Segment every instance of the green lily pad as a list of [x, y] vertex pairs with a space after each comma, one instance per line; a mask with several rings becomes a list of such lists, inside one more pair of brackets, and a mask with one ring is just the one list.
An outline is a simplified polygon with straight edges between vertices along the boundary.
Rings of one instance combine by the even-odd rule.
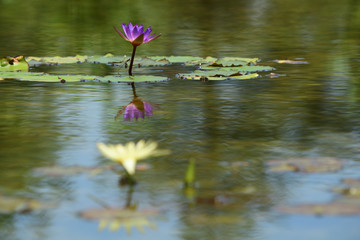
[[226, 57], [222, 58], [209, 65], [209, 66], [216, 67], [235, 67], [251, 65], [255, 65], [259, 60], [258, 58], [248, 58], [230, 57]]
[[212, 57], [208, 56], [208, 57], [197, 60], [190, 60], [185, 62], [184, 64], [188, 66], [200, 65], [204, 65], [213, 63], [219, 59]]
[[259, 76], [257, 73], [250, 74], [244, 75], [225, 76], [208, 76], [208, 74], [203, 74], [206, 76], [200, 75], [198, 74], [200, 73], [192, 73], [188, 74], [178, 74], [177, 77], [184, 80], [192, 80], [209, 81], [213, 81], [232, 80], [240, 80], [256, 78]]
[[142, 75], [137, 75], [135, 76], [108, 76], [100, 77], [96, 78], [100, 81], [105, 82], [118, 82], [116, 83], [125, 82], [154, 82], [167, 81], [168, 79], [169, 78], [160, 76]]
[[14, 78], [18, 79], [16, 80], [25, 81], [45, 82], [59, 82], [63, 83], [68, 82], [76, 82], [85, 81], [94, 80], [98, 77], [94, 76], [80, 75], [53, 75], [47, 74], [37, 75], [33, 74], [35, 75], [27, 75], [29, 76], [23, 75], [25, 76], [20, 75]]
[[275, 160], [270, 160], [265, 163], [269, 166], [269, 170], [275, 172], [284, 172], [291, 171], [295, 172], [320, 173], [333, 172], [341, 169], [343, 165], [342, 161], [336, 158], [328, 157], [318, 157], [314, 158], [295, 158]]
[[52, 207], [48, 204], [42, 203], [36, 200], [32, 199], [27, 199], [23, 198], [6, 196], [0, 195], [0, 214], [24, 213], [27, 213], [36, 210], [40, 210], [42, 209]]
[[131, 58], [124, 56], [114, 56], [113, 54], [109, 53], [103, 56], [101, 55], [92, 56], [87, 58], [86, 61], [90, 63], [94, 63], [109, 64], [113, 65], [116, 64], [123, 64]]
[[220, 71], [227, 72], [225, 71], [234, 72], [239, 72], [243, 73], [250, 72], [256, 72], [269, 71], [274, 70], [274, 68], [269, 66], [265, 66], [255, 65], [250, 66], [232, 67], [223, 67], [221, 68], [217, 67], [213, 67], [208, 65], [206, 66], [201, 66], [201, 69], [204, 70]]
[[5, 71], [16, 71], [27, 72], [29, 69], [29, 65], [28, 63], [23, 56], [18, 56], [16, 57], [6, 57], [0, 58], [0, 72]]
[[310, 62], [299, 60], [291, 60], [288, 59], [284, 60], [274, 60], [274, 62], [282, 64], [307, 64]]
[[162, 60], [164, 59], [170, 62], [171, 63], [182, 63], [194, 61], [199, 61], [203, 59], [204, 58], [199, 57], [187, 56], [152, 56], [149, 58], [156, 60]]
[[40, 76], [46, 74], [42, 72], [1, 72], [0, 70], [0, 79], [4, 80], [5, 79], [20, 79], [21, 77], [36, 76]]
[[76, 56], [60, 57], [61, 56], [49, 57], [38, 57], [30, 56], [26, 58], [30, 65], [36, 65], [45, 64], [49, 65], [66, 64], [72, 64], [85, 62], [87, 60], [87, 56], [83, 56], [77, 55]]

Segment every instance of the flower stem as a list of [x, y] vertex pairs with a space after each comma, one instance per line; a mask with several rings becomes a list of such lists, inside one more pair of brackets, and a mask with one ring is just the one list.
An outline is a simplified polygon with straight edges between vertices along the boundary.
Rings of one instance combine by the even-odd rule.
[[135, 56], [136, 48], [138, 46], [133, 46], [133, 50], [131, 59], [129, 69], [129, 75], [132, 76], [133, 76], [132, 73], [132, 69]]
[[134, 82], [131, 82], [132, 89], [134, 97], [135, 98], [137, 98], [138, 97], [136, 93], [136, 90]]

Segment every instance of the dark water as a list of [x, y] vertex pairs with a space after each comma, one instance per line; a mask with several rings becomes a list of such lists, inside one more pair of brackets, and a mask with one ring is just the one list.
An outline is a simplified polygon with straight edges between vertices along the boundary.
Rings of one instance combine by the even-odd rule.
[[[280, 204], [324, 203], [340, 197], [330, 190], [340, 184], [342, 178], [359, 177], [360, 163], [360, 106], [360, 1], [333, 1], [258, 0], [252, 1], [78, 1], [22, 1], [0, 0], [0, 55], [51, 56], [98, 55], [110, 52], [116, 55], [129, 55], [132, 48], [113, 31], [112, 25], [120, 26], [122, 22], [131, 22], [152, 26], [156, 33], [161, 32], [162, 37], [138, 49], [138, 55], [170, 55], [260, 57], [264, 64], [276, 67], [275, 73], [287, 75], [273, 79], [263, 72], [261, 78], [253, 80], [208, 82], [184, 81], [175, 78], [176, 73], [191, 71], [180, 65], [160, 68], [158, 74], [169, 77], [170, 81], [151, 84], [136, 84], [136, 91], [141, 98], [160, 105], [153, 117], [137, 122], [126, 122], [114, 118], [120, 108], [132, 100], [132, 87], [125, 84], [82, 83], [57, 84], [10, 81], [0, 81], [0, 194], [25, 197], [47, 202], [56, 202], [58, 207], [28, 214], [12, 214], [0, 215], [0, 239], [52, 239], [230, 239], [343, 239], [352, 240], [359, 239], [359, 217], [319, 217], [281, 214], [274, 210]], [[124, 206], [128, 189], [117, 186], [119, 176], [115, 171], [91, 177], [85, 175], [57, 178], [34, 175], [34, 168], [55, 164], [65, 166], [72, 165], [91, 166], [104, 164], [108, 161], [97, 151], [96, 142], [122, 143], [152, 138], [162, 147], [173, 151], [170, 156], [146, 160], [151, 169], [136, 173], [138, 181], [132, 196], [139, 209], [160, 208], [164, 211], [163, 216], [152, 220], [158, 229], [145, 228], [144, 235], [134, 228], [130, 236], [122, 227], [119, 231], [97, 230], [97, 221], [87, 221], [77, 217], [77, 211], [100, 206], [93, 200], [94, 196], [112, 206]], [[268, 172], [263, 163], [268, 159], [295, 157], [310, 157], [329, 156], [347, 160], [344, 168], [336, 173], [318, 174], [277, 174]], [[114, 71], [113, 67], [93, 65], [43, 67], [30, 70], [54, 73], [72, 73], [106, 75]], [[194, 206], [182, 189], [182, 181], [189, 158], [196, 158], [197, 195], [201, 200]], [[299, 58], [310, 63], [293, 65], [275, 64], [272, 59], [292, 59]], [[230, 195], [233, 202], [213, 205], [211, 196]], [[230, 164], [246, 162], [245, 167], [230, 168]]]

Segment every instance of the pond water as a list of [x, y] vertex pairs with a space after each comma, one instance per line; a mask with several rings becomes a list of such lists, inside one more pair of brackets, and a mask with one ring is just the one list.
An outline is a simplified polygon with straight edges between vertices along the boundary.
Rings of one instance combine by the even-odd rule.
[[[115, 117], [122, 107], [132, 101], [133, 93], [130, 85], [124, 84], [87, 82], [83, 83], [47, 83], [0, 80], [0, 196], [22, 197], [44, 202], [52, 206], [25, 214], [9, 213], [0, 215], [0, 239], [8, 240], [113, 239], [250, 239], [274, 240], [279, 239], [360, 239], [359, 215], [316, 215], [290, 214], [278, 211], [279, 206], [314, 203], [324, 204], [343, 197], [331, 190], [340, 186], [343, 178], [360, 178], [360, 2], [355, 0], [336, 1], [286, 0], [218, 1], [213, 0], [153, 1], [50, 1], [38, 0], [21, 2], [10, 0], [0, 0], [0, 56], [49, 56], [102, 55], [110, 52], [116, 55], [129, 55], [132, 47], [116, 34], [112, 27], [127, 21], [152, 26], [155, 33], [163, 33], [160, 38], [138, 48], [138, 56], [179, 55], [225, 57], [259, 57], [262, 64], [276, 67], [273, 72], [284, 76], [273, 78], [264, 71], [258, 79], [215, 81], [189, 81], [176, 78], [176, 73], [189, 72], [194, 69], [180, 64], [135, 71], [145, 71], [170, 78], [164, 82], [135, 84], [137, 96], [158, 106], [152, 117], [130, 122]], [[171, 155], [144, 160], [150, 169], [136, 172], [137, 184], [131, 193], [128, 187], [118, 185], [120, 174], [115, 171], [102, 172], [96, 175], [86, 174], [56, 177], [39, 174], [33, 169], [51, 166], [103, 166], [110, 163], [95, 146], [99, 142], [116, 144], [148, 139], [158, 142], [160, 148], [171, 150]], [[81, 219], [78, 212], [102, 206], [99, 202], [112, 207], [122, 207], [128, 203], [130, 197], [140, 214], [147, 209], [159, 209], [160, 213], [132, 223], [126, 220], [121, 223], [145, 225], [143, 234], [133, 226], [131, 234], [122, 227], [115, 231], [97, 229], [100, 222]], [[345, 161], [340, 171], [325, 173], [277, 172], [268, 171], [266, 160], [294, 158], [333, 157]], [[97, 64], [65, 65], [32, 67], [30, 71], [42, 71], [50, 73], [108, 75], [118, 71], [115, 67]], [[196, 187], [184, 190], [182, 181], [190, 158], [196, 160]], [[306, 60], [307, 64], [277, 64], [274, 59]]]

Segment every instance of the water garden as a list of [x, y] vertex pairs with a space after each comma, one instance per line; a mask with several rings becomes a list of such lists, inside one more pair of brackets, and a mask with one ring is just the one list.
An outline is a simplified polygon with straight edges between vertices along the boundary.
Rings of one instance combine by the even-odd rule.
[[359, 239], [360, 201], [360, 109], [359, 105], [360, 57], [360, 4], [355, 1], [287, 1], [283, 0], [229, 1], [147, 1], [49, 1], [37, 0], [21, 3], [11, 0], [0, 0], [1, 26], [0, 53], [0, 239], [8, 240], [113, 239], [296, 239]]

